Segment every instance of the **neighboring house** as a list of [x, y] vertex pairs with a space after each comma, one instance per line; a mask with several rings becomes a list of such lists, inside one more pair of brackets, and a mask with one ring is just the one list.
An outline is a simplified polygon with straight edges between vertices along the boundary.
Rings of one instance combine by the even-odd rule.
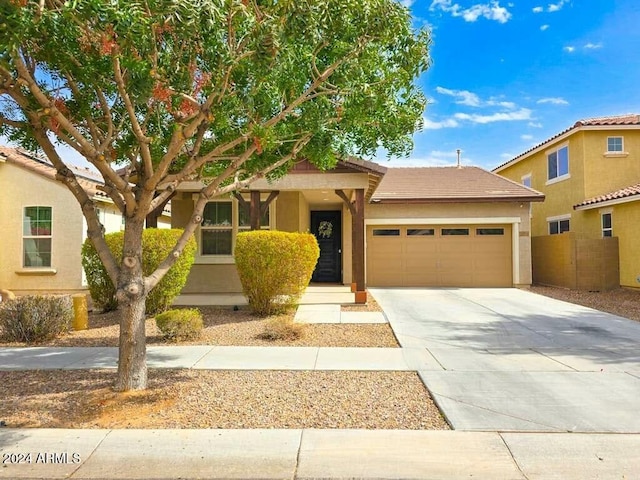
[[[399, 286], [498, 287], [522, 286], [531, 284], [529, 221], [530, 202], [541, 202], [545, 197], [538, 192], [477, 167], [387, 168], [368, 161], [350, 159], [339, 162], [335, 169], [323, 173], [306, 161], [301, 161], [282, 179], [272, 182], [262, 179], [253, 183], [249, 190], [216, 199], [207, 204], [196, 235], [198, 246], [197, 256], [179, 302], [189, 304], [189, 295], [235, 294], [242, 291], [234, 261], [233, 252], [237, 233], [254, 228], [299, 232], [310, 231], [317, 237], [320, 247], [320, 257], [311, 281], [351, 285], [358, 302], [366, 300], [365, 286]], [[172, 222], [174, 227], [181, 227], [191, 220], [196, 193], [203, 187], [199, 182], [188, 182], [181, 185], [172, 201]]]
[[534, 281], [564, 286], [598, 290], [619, 286], [640, 287], [640, 249], [637, 244], [640, 234], [640, 115], [634, 114], [581, 120], [569, 128], [496, 168], [494, 172], [544, 193], [546, 197], [545, 203], [534, 205], [532, 209], [533, 265]]
[[[18, 294], [76, 292], [86, 290], [81, 263], [81, 246], [86, 236], [86, 223], [78, 203], [66, 186], [55, 180], [55, 169], [48, 161], [31, 155], [21, 150], [7, 147], [0, 147], [0, 230], [2, 234], [0, 253], [0, 288], [9, 290]], [[74, 167], [74, 171], [83, 186], [96, 202], [99, 218], [106, 232], [119, 231], [123, 226], [121, 214], [110, 199], [96, 188], [101, 184], [99, 177], [87, 169]], [[170, 228], [169, 210], [160, 218], [159, 226]]]

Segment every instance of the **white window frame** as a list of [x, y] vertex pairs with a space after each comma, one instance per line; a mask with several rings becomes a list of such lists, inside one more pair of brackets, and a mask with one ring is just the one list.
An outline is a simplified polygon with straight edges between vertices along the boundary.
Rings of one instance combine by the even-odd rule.
[[[532, 174], [530, 173], [526, 174], [521, 177], [521, 181], [522, 185], [529, 187], [527, 188], [532, 188], [532, 183], [531, 185], [532, 179]], [[527, 180], [529, 184], [529, 185], [526, 184]]]
[[[564, 144], [552, 150], [548, 150], [545, 155], [547, 168], [547, 180], [546, 185], [548, 185], [566, 180], [570, 178], [570, 163], [569, 148], [568, 144]], [[559, 151], [566, 149], [567, 153], [567, 173], [559, 174], [559, 163], [558, 161]], [[549, 157], [554, 154], [556, 154], [556, 165], [558, 173], [555, 177], [550, 178], [549, 161]]]
[[[212, 198], [211, 202], [229, 202], [232, 206], [232, 222], [231, 227], [232, 241], [232, 249], [231, 254], [202, 254], [202, 226], [197, 226], [197, 232], [198, 246], [195, 261], [196, 264], [235, 264], [234, 254], [237, 235], [240, 232], [249, 231], [251, 227], [239, 225], [239, 213], [241, 206], [237, 199], [232, 196], [227, 197]], [[269, 225], [261, 225], [261, 230], [275, 229], [275, 199], [269, 206]], [[261, 193], [261, 201], [265, 201], [268, 198], [269, 192], [265, 194]], [[223, 227], [211, 227], [207, 229], [213, 230], [220, 229]], [[249, 201], [248, 195], [245, 200]], [[197, 195], [192, 198], [196, 199]]]
[[[548, 226], [548, 234], [551, 235], [561, 234], [567, 232], [571, 232], [571, 214], [566, 214], [568, 215], [563, 215], [551, 217], [547, 217], [546, 221]], [[569, 221], [569, 229], [561, 232], [560, 229], [560, 222], [564, 221]], [[558, 233], [551, 233], [551, 224], [556, 223], [558, 224]]]
[[[613, 237], [613, 218], [612, 211], [610, 210], [608, 211], [601, 211], [600, 214], [600, 222], [601, 228], [602, 238], [606, 238]], [[609, 218], [610, 227], [606, 228], [605, 229], [604, 223], [604, 219], [607, 214]], [[606, 232], [610, 233], [610, 235], [606, 235]]]
[[[607, 139], [607, 147], [606, 152], [609, 153], [619, 154], [624, 152], [624, 137], [622, 136], [608, 136]], [[618, 150], [611, 150], [610, 147], [610, 140], [614, 140], [615, 139], [620, 139], [620, 149]]]
[[[47, 205], [27, 205], [22, 207], [22, 243], [21, 256], [22, 254], [21, 262], [22, 268], [26, 270], [47, 269], [53, 269], [53, 206]], [[34, 234], [27, 235], [24, 231], [24, 224], [26, 217], [26, 208], [46, 208], [50, 210], [51, 214], [51, 227], [48, 235], [32, 235]], [[51, 247], [50, 250], [50, 261], [48, 265], [43, 264], [41, 265], [25, 265], [25, 253], [26, 241], [37, 239], [49, 239]]]

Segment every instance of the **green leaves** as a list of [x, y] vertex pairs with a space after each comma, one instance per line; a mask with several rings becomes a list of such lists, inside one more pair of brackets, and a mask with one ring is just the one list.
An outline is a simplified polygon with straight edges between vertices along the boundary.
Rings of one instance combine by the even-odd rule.
[[[22, 120], [48, 107], [55, 98], [63, 98], [66, 109], [53, 132], [50, 121], [43, 118], [41, 128], [51, 131], [63, 142], [72, 142], [91, 161], [98, 155], [86, 145], [98, 146], [101, 152], [110, 152], [122, 163], [140, 160], [148, 149], [155, 165], [176, 174], [192, 175], [196, 171], [221, 173], [236, 157], [246, 175], [263, 170], [291, 152], [299, 139], [313, 136], [301, 153], [323, 168], [331, 167], [337, 155], [372, 155], [381, 145], [392, 155], [406, 155], [411, 147], [411, 137], [421, 118], [426, 101], [413, 82], [428, 66], [429, 32], [413, 31], [409, 11], [393, 0], [177, 0], [52, 2], [14, 1], [0, 3], [0, 82], [13, 82], [19, 78], [18, 64], [24, 61], [29, 71], [25, 83], [37, 78], [43, 97], [22, 86], [0, 94], [0, 117]], [[32, 133], [10, 131], [10, 135], [28, 145]], [[219, 166], [201, 169], [208, 162]]]

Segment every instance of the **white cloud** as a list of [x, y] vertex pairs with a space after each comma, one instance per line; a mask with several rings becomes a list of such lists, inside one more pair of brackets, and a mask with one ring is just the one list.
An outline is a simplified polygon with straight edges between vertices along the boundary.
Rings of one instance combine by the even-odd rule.
[[571, 46], [565, 46], [563, 50], [569, 53], [573, 53], [575, 51], [575, 47]]
[[529, 122], [528, 125], [529, 127], [536, 128], [541, 128], [544, 126], [541, 123], [537, 122]]
[[533, 13], [539, 13], [543, 12], [544, 8], [541, 6], [537, 6], [532, 9]]
[[433, 0], [430, 7], [431, 11], [438, 9], [449, 13], [454, 17], [461, 17], [468, 22], [476, 22], [478, 18], [483, 17], [489, 20], [494, 20], [500, 23], [506, 23], [512, 16], [510, 12], [504, 7], [500, 6], [498, 1], [494, 0], [483, 4], [477, 4], [465, 9], [456, 3], [454, 5], [451, 0]]
[[555, 4], [549, 4], [547, 10], [549, 12], [555, 12], [561, 10], [565, 3], [566, 5], [567, 1], [568, 0], [561, 0]]
[[400, 0], [400, 4], [407, 8], [409, 8], [414, 4], [415, 0]]
[[508, 112], [498, 112], [488, 115], [458, 113], [453, 116], [458, 120], [468, 121], [474, 123], [484, 124], [503, 121], [518, 121], [531, 119], [531, 109], [521, 108], [519, 110]]
[[454, 119], [450, 118], [439, 121], [434, 121], [424, 117], [423, 120], [423, 130], [435, 130], [445, 128], [454, 128], [459, 126], [459, 122]]
[[532, 140], [534, 138], [533, 135], [528, 134], [524, 134], [519, 137], [523, 140], [528, 141]]
[[546, 31], [550, 26], [547, 24], [543, 24], [545, 25], [540, 26], [540, 30], [542, 31]]
[[602, 43], [598, 43], [596, 44], [590, 42], [584, 45], [585, 50], [586, 49], [598, 49], [602, 48]]
[[450, 96], [458, 99], [454, 102], [458, 104], [479, 107], [481, 103], [479, 97], [475, 94], [469, 91], [463, 90], [453, 90], [438, 86], [436, 89], [437, 93]]
[[497, 101], [492, 99], [486, 102], [486, 105], [491, 106], [499, 106], [505, 108], [511, 109], [515, 109], [517, 107], [515, 103], [514, 102], [502, 101]]
[[569, 105], [569, 102], [564, 99], [560, 97], [549, 97], [540, 99], [535, 103], [540, 104], [544, 104], [563, 105]]
[[[451, 166], [455, 166], [457, 162], [457, 154], [455, 150], [450, 151], [432, 151], [423, 156], [418, 156], [405, 159], [392, 159], [389, 163], [394, 167], [406, 167]], [[461, 165], [472, 165], [473, 161], [461, 155]]]

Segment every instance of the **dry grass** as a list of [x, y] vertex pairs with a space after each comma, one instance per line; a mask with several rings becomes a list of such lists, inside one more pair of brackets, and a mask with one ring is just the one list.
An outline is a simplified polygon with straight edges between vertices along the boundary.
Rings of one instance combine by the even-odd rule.
[[532, 292], [560, 300], [592, 308], [627, 318], [636, 321], [640, 321], [640, 289], [635, 289], [619, 288], [611, 291], [593, 292], [572, 290], [558, 287], [542, 286], [535, 285], [530, 288]]
[[383, 429], [449, 429], [415, 372], [303, 371], [201, 371], [164, 369], [149, 371], [149, 388], [144, 392], [115, 393], [111, 389], [116, 373], [109, 370], [0, 372], [0, 397], [2, 401], [2, 418], [9, 427], [50, 428], [360, 428]]

